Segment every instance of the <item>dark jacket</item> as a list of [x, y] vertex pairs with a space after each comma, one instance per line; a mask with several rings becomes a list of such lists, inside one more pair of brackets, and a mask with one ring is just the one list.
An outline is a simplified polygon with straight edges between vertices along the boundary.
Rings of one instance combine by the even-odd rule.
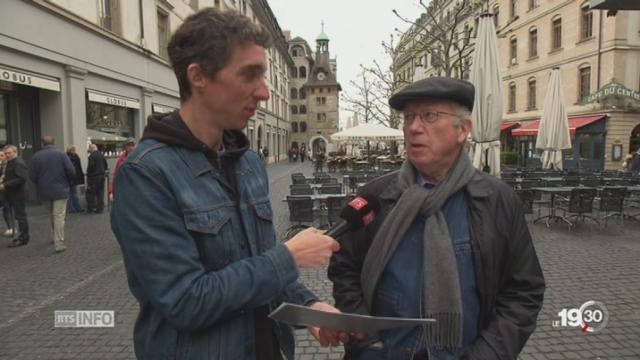
[[28, 168], [25, 162], [19, 157], [8, 161], [5, 171], [5, 175], [3, 184], [5, 188], [4, 192], [7, 199], [26, 199], [27, 195]]
[[98, 149], [89, 155], [88, 160], [87, 172], [86, 173], [87, 178], [102, 176], [106, 175], [108, 171], [108, 166], [107, 162], [102, 153]]
[[[480, 312], [478, 322], [478, 337], [466, 354], [464, 359], [487, 359], [498, 360], [515, 359], [536, 326], [537, 313], [541, 310], [545, 286], [543, 276], [524, 217], [521, 203], [511, 188], [501, 181], [477, 170], [472, 180], [465, 188], [469, 210], [471, 239]], [[366, 254], [377, 230], [398, 199], [390, 194], [401, 193], [397, 189], [397, 171], [372, 181], [362, 188], [361, 193], [378, 194], [382, 207], [375, 221], [367, 227], [347, 234], [342, 238], [340, 251], [333, 256], [328, 271], [329, 277], [334, 283], [333, 293], [337, 308], [344, 312], [369, 314], [369, 309], [363, 298], [360, 282], [360, 272]], [[347, 347], [347, 359], [354, 353]]]
[[74, 168], [75, 173], [74, 174], [74, 180], [72, 185], [80, 185], [85, 183], [84, 171], [83, 170], [81, 165], [81, 161], [78, 155], [74, 153], [67, 152], [67, 156], [68, 156]]
[[39, 192], [40, 198], [44, 200], [56, 200], [69, 198], [69, 189], [74, 180], [74, 169], [70, 160], [65, 153], [59, 150], [53, 145], [48, 145], [32, 156], [30, 167], [29, 176], [32, 182], [36, 184]]
[[632, 156], [631, 163], [629, 169], [632, 173], [639, 173], [640, 171], [640, 151], [636, 151]]
[[[277, 239], [273, 223], [273, 213], [268, 195], [268, 179], [265, 169], [256, 153], [248, 149], [248, 139], [239, 131], [225, 131], [223, 138], [225, 151], [220, 155], [195, 138], [175, 111], [169, 115], [150, 118], [142, 140], [126, 159], [114, 181], [114, 203], [111, 214], [111, 226], [122, 250], [130, 288], [140, 305], [140, 312], [134, 328], [134, 346], [137, 359], [255, 359], [260, 337], [271, 341], [275, 335], [286, 358], [293, 360], [294, 339], [291, 327], [271, 321], [265, 315], [285, 301], [303, 305], [316, 297], [297, 281], [298, 270], [290, 253]], [[268, 326], [257, 332], [258, 318], [267, 321]], [[265, 358], [274, 358], [261, 352]]]

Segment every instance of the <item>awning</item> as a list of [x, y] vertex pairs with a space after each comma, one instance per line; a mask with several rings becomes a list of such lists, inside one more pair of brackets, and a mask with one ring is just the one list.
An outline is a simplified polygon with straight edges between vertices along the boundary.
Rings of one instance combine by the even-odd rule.
[[500, 132], [505, 131], [513, 128], [519, 125], [519, 123], [517, 122], [505, 122], [500, 124]]
[[[607, 116], [603, 114], [596, 114], [598, 115], [580, 116], [568, 117], [570, 134], [574, 137], [576, 130], [580, 128], [604, 119]], [[521, 127], [517, 129], [512, 129], [512, 136], [537, 136], [540, 120], [534, 120], [536, 121], [529, 122], [525, 124]]]
[[637, 0], [590, 0], [590, 9], [616, 10], [640, 10], [640, 2]]

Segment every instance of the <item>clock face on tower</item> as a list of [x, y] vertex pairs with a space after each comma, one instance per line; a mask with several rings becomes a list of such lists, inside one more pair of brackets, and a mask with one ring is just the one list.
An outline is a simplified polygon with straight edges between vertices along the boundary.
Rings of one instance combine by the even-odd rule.
[[321, 81], [325, 79], [325, 74], [322, 72], [318, 72], [317, 77], [317, 79]]

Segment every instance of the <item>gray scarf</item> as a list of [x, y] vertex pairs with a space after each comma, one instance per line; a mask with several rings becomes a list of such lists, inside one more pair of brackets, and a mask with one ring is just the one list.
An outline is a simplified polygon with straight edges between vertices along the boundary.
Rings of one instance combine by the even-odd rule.
[[365, 257], [361, 274], [361, 282], [365, 301], [371, 311], [376, 287], [389, 260], [408, 229], [418, 214], [423, 215], [426, 219], [423, 237], [424, 251], [423, 277], [424, 281], [424, 306], [423, 313], [426, 318], [435, 318], [436, 322], [424, 327], [428, 346], [447, 351], [454, 351], [460, 348], [462, 343], [462, 301], [456, 259], [446, 221], [440, 209], [449, 197], [465, 187], [471, 180], [475, 172], [466, 153], [461, 152], [454, 166], [443, 180], [432, 189], [427, 189], [416, 184], [417, 173], [415, 168], [409, 161], [405, 161], [398, 173], [398, 189], [401, 193], [399, 199], [379, 228]]

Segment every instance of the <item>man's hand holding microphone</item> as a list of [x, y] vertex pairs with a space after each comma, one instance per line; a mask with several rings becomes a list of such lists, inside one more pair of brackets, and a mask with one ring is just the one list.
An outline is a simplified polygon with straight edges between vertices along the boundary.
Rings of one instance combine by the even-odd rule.
[[[290, 251], [298, 268], [316, 268], [326, 265], [329, 261], [333, 253], [340, 250], [340, 243], [335, 240], [346, 232], [364, 227], [373, 221], [380, 207], [378, 199], [372, 196], [361, 196], [353, 199], [342, 211], [340, 216], [342, 220], [325, 232], [315, 228], [310, 227], [298, 233], [284, 244]], [[308, 331], [319, 341], [322, 346], [338, 346], [340, 342], [344, 343], [350, 340], [350, 335], [343, 331], [312, 326]], [[340, 313], [338, 309], [324, 302], [315, 301], [308, 305], [311, 308], [322, 311]], [[363, 334], [354, 334], [357, 338], [362, 339]]]

